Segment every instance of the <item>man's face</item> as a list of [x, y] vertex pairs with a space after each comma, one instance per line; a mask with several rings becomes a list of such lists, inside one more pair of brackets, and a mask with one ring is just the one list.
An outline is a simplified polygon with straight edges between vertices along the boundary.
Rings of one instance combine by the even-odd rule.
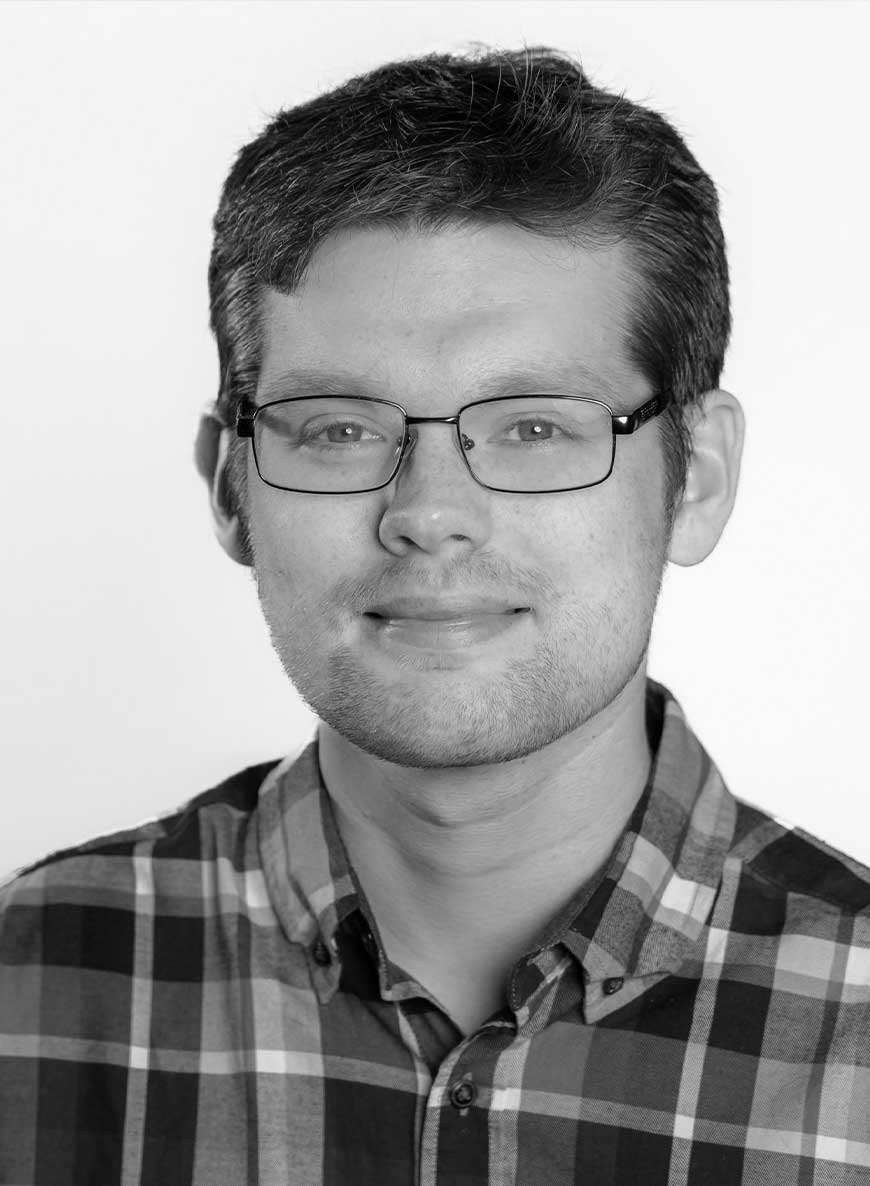
[[[364, 751], [398, 765], [429, 768], [502, 763], [537, 751], [582, 725], [614, 701], [644, 660], [668, 544], [663, 455], [657, 420], [618, 443], [613, 474], [599, 486], [560, 493], [527, 494], [490, 491], [474, 482], [458, 449], [455, 426], [420, 425], [414, 451], [389, 487], [361, 494], [323, 495], [281, 491], [262, 483], [249, 456], [248, 517], [260, 600], [277, 652], [298, 693], [330, 727]], [[257, 403], [292, 395], [329, 393], [330, 387], [300, 387], [291, 377], [299, 369], [340, 378], [340, 390], [396, 401], [412, 416], [446, 416], [484, 396], [550, 393], [600, 398], [618, 413], [631, 411], [652, 394], [651, 386], [628, 362], [623, 335], [633, 274], [618, 248], [589, 251], [537, 237], [510, 225], [428, 232], [351, 231], [321, 244], [301, 286], [290, 296], [267, 290], [262, 300], [263, 348]], [[489, 599], [531, 609], [491, 640], [442, 654], [394, 644], [364, 611], [399, 597], [439, 597], [470, 601]]]

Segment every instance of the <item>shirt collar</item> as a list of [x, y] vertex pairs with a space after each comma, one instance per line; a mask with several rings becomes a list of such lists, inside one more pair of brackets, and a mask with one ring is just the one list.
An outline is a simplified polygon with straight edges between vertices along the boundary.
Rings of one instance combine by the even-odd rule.
[[663, 711], [661, 737], [645, 789], [599, 883], [566, 928], [562, 941], [581, 963], [590, 982], [619, 977], [649, 983], [694, 962], [698, 945], [703, 942], [734, 834], [737, 804], [726, 788], [721, 775], [687, 723], [680, 705], [664, 687], [648, 680], [647, 697]]
[[[616, 978], [638, 982], [632, 995], [684, 964], [704, 934], [734, 831], [736, 806], [717, 770], [688, 725], [679, 704], [665, 688], [650, 680], [647, 685], [648, 713], [661, 721], [661, 734], [646, 787], [606, 867], [593, 886], [585, 886], [545, 931], [550, 941], [560, 941], [581, 965], [588, 987]], [[289, 756], [271, 771], [260, 790], [257, 823], [265, 881], [273, 907], [287, 938], [313, 952], [312, 972], [318, 991], [331, 996], [338, 982], [336, 929], [352, 912], [368, 908], [340, 837], [331, 803], [321, 778], [316, 735], [300, 754]], [[587, 1002], [587, 1012], [608, 1012], [607, 997], [594, 990]], [[612, 1007], [626, 1003], [625, 992]]]
[[292, 942], [312, 946], [319, 940], [334, 948], [335, 931], [346, 916], [358, 907], [358, 886], [337, 827], [331, 803], [320, 774], [316, 736], [299, 755], [286, 758], [270, 772], [260, 789], [257, 813], [259, 847], [268, 892], [282, 928]]

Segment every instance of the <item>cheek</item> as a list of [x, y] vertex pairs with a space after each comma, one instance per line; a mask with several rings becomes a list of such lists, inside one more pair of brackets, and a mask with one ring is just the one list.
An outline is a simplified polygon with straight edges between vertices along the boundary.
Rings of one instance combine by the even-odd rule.
[[362, 541], [366, 538], [363, 524], [340, 515], [322, 498], [314, 502], [304, 496], [266, 489], [267, 493], [254, 499], [250, 506], [250, 531], [256, 580], [261, 600], [271, 619], [306, 621], [315, 630], [329, 613], [340, 585], [359, 577], [371, 567], [372, 558], [362, 555]]
[[624, 466], [619, 476], [615, 473], [606, 483], [569, 495], [553, 528], [540, 536], [541, 558], [548, 557], [560, 587], [593, 596], [603, 597], [616, 586], [624, 593], [634, 588], [642, 597], [651, 584], [656, 586], [666, 558], [666, 528], [663, 496], [659, 493], [657, 480], [649, 481], [650, 476], [627, 472]]
[[611, 478], [616, 496], [616, 520], [612, 526], [613, 542], [619, 541], [627, 557], [641, 563], [664, 564], [667, 547], [668, 521], [666, 510], [666, 486], [663, 447], [653, 431], [646, 436], [628, 438], [622, 453], [618, 448], [614, 473]]

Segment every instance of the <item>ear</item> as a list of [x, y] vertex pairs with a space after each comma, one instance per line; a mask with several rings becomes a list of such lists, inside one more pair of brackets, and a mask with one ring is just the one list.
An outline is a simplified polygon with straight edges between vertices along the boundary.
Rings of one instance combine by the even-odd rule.
[[708, 391], [700, 400], [691, 429], [692, 450], [684, 494], [676, 511], [668, 558], [677, 565], [690, 566], [703, 561], [714, 549], [732, 512], [736, 494], [743, 446], [745, 425], [743, 410], [735, 395], [720, 389]]
[[243, 524], [237, 499], [232, 488], [228, 466], [231, 432], [214, 413], [206, 412], [201, 417], [195, 443], [195, 461], [197, 469], [209, 488], [209, 497], [216, 536], [227, 555], [241, 565], [249, 568], [252, 564], [246, 531]]

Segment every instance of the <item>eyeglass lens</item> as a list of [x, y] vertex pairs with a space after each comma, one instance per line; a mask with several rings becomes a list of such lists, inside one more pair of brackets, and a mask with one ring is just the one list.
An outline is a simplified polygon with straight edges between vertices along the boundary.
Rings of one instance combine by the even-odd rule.
[[[459, 430], [464, 456], [475, 477], [485, 485], [504, 490], [543, 492], [595, 484], [608, 476], [612, 463], [613, 441], [610, 411], [602, 404], [567, 397], [523, 396], [474, 404], [460, 413]], [[256, 461], [261, 477], [271, 485], [308, 492], [358, 493], [386, 484], [396, 466], [402, 446], [403, 418], [399, 408], [369, 400], [316, 397], [267, 405], [256, 417], [254, 443]]]

